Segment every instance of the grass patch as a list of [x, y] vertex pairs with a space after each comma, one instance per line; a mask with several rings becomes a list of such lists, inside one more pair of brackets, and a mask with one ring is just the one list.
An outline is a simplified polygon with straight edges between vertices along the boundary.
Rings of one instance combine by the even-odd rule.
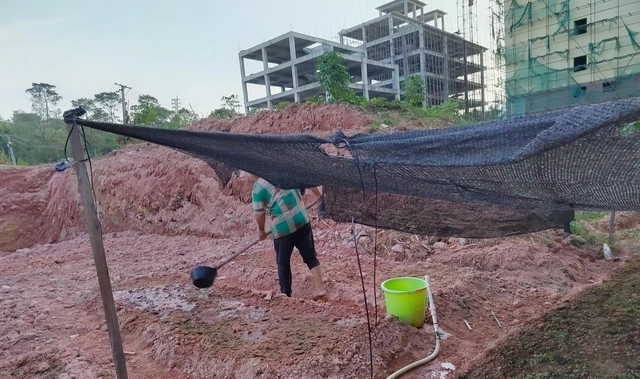
[[526, 327], [520, 334], [492, 352], [482, 365], [459, 377], [461, 379], [509, 378], [536, 379], [566, 378], [585, 379], [640, 379], [640, 263], [636, 260], [617, 273], [612, 280], [602, 285], [585, 291], [576, 300], [564, 307], [548, 314], [540, 325]]
[[610, 214], [609, 212], [591, 212], [577, 211], [575, 214], [575, 220], [571, 222], [571, 228], [572, 234], [580, 238], [578, 238], [571, 241], [578, 247], [595, 248], [600, 246], [608, 240], [608, 234], [598, 230], [596, 226], [593, 226], [593, 222], [602, 220]]
[[575, 214], [575, 219], [579, 221], [583, 220], [584, 221], [599, 221], [606, 217], [610, 215], [610, 212], [596, 212], [580, 211], [576, 211]]

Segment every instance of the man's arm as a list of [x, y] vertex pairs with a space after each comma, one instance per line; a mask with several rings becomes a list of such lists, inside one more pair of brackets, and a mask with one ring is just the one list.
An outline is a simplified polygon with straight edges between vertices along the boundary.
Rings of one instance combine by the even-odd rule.
[[265, 221], [266, 217], [265, 216], [265, 212], [257, 212], [259, 213], [255, 213], [255, 215], [256, 221], [258, 225], [259, 239], [262, 240], [266, 239], [268, 235], [265, 230]]
[[266, 211], [263, 197], [264, 195], [257, 184], [258, 183], [254, 183], [252, 190], [252, 205], [254, 212], [257, 225], [258, 225], [259, 239], [262, 240], [266, 239], [268, 235], [265, 230]]

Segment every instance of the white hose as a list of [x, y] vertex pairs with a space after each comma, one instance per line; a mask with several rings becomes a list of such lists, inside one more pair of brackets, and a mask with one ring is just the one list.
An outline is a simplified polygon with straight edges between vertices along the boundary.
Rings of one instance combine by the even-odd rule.
[[433, 321], [433, 325], [436, 341], [436, 345], [434, 351], [428, 356], [424, 358], [414, 362], [398, 370], [386, 378], [389, 379], [393, 379], [397, 378], [401, 375], [419, 366], [427, 363], [431, 361], [438, 355], [440, 348], [441, 338], [437, 320], [435, 304], [434, 305], [433, 296], [431, 290], [430, 281], [428, 276], [425, 276], [426, 285], [429, 304], [429, 311], [431, 315]]

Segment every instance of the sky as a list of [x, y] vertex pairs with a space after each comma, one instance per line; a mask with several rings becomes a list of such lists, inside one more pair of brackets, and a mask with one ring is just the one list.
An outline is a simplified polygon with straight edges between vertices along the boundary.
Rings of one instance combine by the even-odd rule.
[[[236, 1], [214, 0], [108, 0], [0, 0], [0, 117], [7, 119], [17, 110], [31, 111], [30, 97], [25, 91], [33, 82], [54, 84], [63, 98], [58, 105], [61, 110], [71, 109], [71, 101], [83, 97], [92, 98], [95, 93], [119, 90], [115, 83], [132, 87], [125, 94], [132, 105], [140, 94], [153, 95], [166, 108], [171, 108], [171, 99], [179, 96], [181, 107], [191, 108], [200, 115], [207, 115], [221, 105], [220, 97], [236, 94], [242, 99], [242, 93], [238, 57], [239, 52], [292, 30], [301, 33], [337, 41], [338, 31], [379, 16], [375, 8], [387, 2], [383, 0], [252, 0]], [[451, 32], [457, 30], [456, 0], [438, 0], [434, 2], [426, 1], [425, 12], [437, 9], [446, 11], [445, 28]], [[481, 1], [478, 7], [480, 43], [487, 46], [488, 16], [488, 1]]]

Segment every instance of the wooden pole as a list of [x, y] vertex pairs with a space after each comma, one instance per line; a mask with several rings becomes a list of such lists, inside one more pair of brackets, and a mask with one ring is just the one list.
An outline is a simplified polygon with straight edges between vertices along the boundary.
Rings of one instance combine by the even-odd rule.
[[614, 211], [612, 211], [609, 224], [609, 232], [608, 243], [611, 248], [612, 246], [614, 241], [615, 221], [615, 216], [616, 212]]
[[101, 295], [103, 303], [116, 373], [118, 379], [128, 379], [126, 364], [117, 317], [104, 249], [101, 229], [91, 185], [84, 160], [85, 156], [80, 134], [80, 126], [73, 127], [71, 123], [67, 125], [71, 132], [70, 141], [79, 188], [87, 220], [87, 225], [95, 263]]

